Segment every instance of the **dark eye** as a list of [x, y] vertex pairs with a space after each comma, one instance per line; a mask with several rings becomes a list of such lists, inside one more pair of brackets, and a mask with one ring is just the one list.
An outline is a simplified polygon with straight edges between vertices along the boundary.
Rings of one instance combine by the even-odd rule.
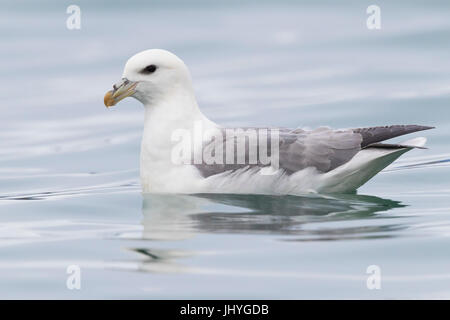
[[153, 65], [150, 65], [144, 68], [141, 72], [141, 73], [145, 74], [149, 74], [155, 72], [155, 71], [157, 68], [156, 66], [152, 64]]

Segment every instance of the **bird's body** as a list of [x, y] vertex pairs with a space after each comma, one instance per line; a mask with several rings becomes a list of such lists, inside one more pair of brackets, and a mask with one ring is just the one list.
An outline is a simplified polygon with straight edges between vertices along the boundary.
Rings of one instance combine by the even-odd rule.
[[400, 144], [382, 144], [385, 140], [405, 134], [432, 128], [414, 125], [332, 130], [327, 127], [309, 131], [300, 129], [274, 128], [224, 128], [206, 118], [199, 109], [194, 94], [188, 69], [180, 59], [167, 51], [154, 49], [141, 52], [129, 59], [124, 70], [123, 81], [105, 96], [105, 104], [109, 107], [127, 96], [133, 96], [145, 105], [145, 117], [140, 160], [140, 173], [143, 192], [160, 193], [236, 193], [259, 194], [300, 194], [308, 192], [318, 192], [329, 193], [354, 191], [401, 155], [415, 147], [422, 147], [426, 141], [423, 137]]

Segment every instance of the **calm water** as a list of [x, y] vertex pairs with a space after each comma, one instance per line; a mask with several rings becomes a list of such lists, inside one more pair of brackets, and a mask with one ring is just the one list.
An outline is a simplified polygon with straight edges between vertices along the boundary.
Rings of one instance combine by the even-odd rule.
[[[367, 3], [359, 1], [335, 2], [227, 1], [228, 5], [195, 0], [190, 6], [180, 1], [132, 2], [123, 7], [107, 1], [76, 1], [82, 12], [81, 30], [66, 30], [66, 9], [71, 1], [12, 2], [1, 2], [0, 99], [0, 298], [409, 298], [450, 298], [450, 152], [447, 145], [450, 138], [450, 6], [449, 2], [376, 1], [381, 8], [382, 30], [372, 31], [365, 27]], [[220, 195], [177, 196], [140, 194], [138, 165], [143, 109], [136, 100], [126, 100], [108, 111], [103, 105], [103, 95], [120, 78], [125, 60], [138, 51], [156, 47], [168, 49], [182, 57], [190, 68], [201, 108], [212, 120], [227, 125], [266, 125], [313, 128], [322, 125], [341, 127], [417, 123], [438, 127], [426, 133], [429, 150], [413, 150], [371, 181], [355, 195], [288, 197]], [[367, 290], [367, 266], [376, 264], [381, 270], [381, 290]], [[67, 290], [67, 266], [78, 265], [81, 269], [81, 290]]]

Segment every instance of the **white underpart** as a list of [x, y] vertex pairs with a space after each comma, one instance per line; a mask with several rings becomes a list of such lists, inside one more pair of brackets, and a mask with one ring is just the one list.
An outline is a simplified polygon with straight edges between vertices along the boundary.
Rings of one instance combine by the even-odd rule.
[[172, 152], [174, 145], [172, 138], [172, 134], [179, 130], [186, 130], [190, 132], [194, 131], [194, 125], [200, 122], [204, 129], [214, 128], [216, 125], [205, 117], [200, 111], [193, 96], [185, 95], [173, 96], [170, 100], [160, 103], [157, 107], [153, 106], [149, 106], [145, 108], [144, 132], [141, 146], [140, 169], [141, 183], [144, 192], [163, 193], [197, 193], [201, 191], [206, 192], [204, 180], [196, 168], [191, 165], [181, 164], [177, 164], [172, 161]]

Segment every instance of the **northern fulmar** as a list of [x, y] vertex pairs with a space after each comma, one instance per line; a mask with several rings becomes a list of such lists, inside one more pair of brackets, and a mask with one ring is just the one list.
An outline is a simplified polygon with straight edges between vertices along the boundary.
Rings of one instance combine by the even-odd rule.
[[207, 118], [199, 109], [194, 92], [189, 70], [181, 59], [166, 50], [150, 49], [139, 53], [130, 58], [125, 65], [121, 81], [113, 86], [113, 90], [107, 92], [104, 98], [105, 105], [109, 107], [130, 96], [140, 101], [145, 106], [145, 117], [140, 159], [140, 175], [143, 192], [154, 193], [225, 193], [270, 194], [339, 193], [353, 192], [404, 153], [414, 148], [422, 148], [427, 140], [421, 137], [400, 143], [384, 143], [383, 141], [406, 134], [433, 128], [428, 126], [414, 125], [396, 125], [332, 130], [327, 127], [310, 130], [295, 128], [250, 128], [232, 128], [220, 126]]

